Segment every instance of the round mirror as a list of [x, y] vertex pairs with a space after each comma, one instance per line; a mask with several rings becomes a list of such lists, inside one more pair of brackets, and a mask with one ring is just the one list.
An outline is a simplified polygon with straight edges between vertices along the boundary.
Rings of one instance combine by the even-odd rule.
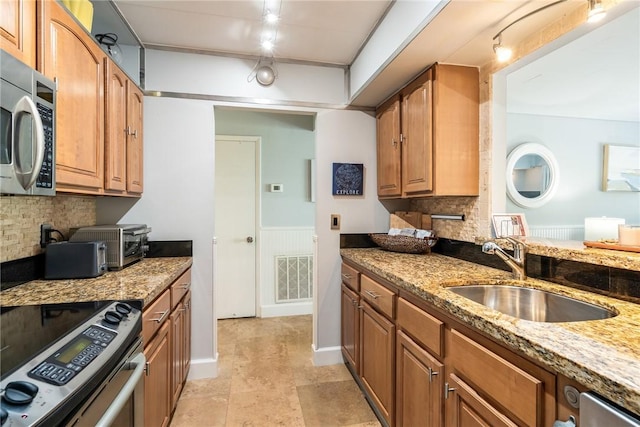
[[526, 208], [534, 208], [542, 206], [552, 198], [558, 186], [559, 176], [558, 165], [554, 155], [549, 149], [539, 143], [524, 143], [512, 150], [507, 159], [506, 173], [507, 193], [510, 198], [516, 205]]

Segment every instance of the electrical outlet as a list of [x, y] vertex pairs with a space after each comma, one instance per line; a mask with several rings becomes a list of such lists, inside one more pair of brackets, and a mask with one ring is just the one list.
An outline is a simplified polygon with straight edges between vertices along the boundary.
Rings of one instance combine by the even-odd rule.
[[40, 229], [40, 247], [42, 248], [46, 248], [47, 244], [49, 243], [51, 239], [51, 235], [52, 227], [50, 224], [41, 224]]

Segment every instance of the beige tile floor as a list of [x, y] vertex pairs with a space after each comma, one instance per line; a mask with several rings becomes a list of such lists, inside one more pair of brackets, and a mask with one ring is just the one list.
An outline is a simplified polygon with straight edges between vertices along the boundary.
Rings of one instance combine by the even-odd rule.
[[347, 426], [376, 427], [380, 425], [357, 385], [343, 364], [317, 367], [312, 364], [311, 343], [312, 327], [311, 316], [293, 316], [274, 318], [228, 319], [218, 321], [219, 376], [214, 379], [188, 381], [179, 401], [170, 427], [213, 426], [241, 426], [254, 427], [285, 426], [330, 427]]

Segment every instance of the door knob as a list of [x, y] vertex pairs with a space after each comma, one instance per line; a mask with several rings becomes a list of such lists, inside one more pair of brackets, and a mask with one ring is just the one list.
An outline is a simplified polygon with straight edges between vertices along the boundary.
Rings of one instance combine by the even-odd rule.
[[246, 240], [248, 243], [252, 243], [254, 239], [252, 239], [254, 238], [250, 236], [246, 238]]

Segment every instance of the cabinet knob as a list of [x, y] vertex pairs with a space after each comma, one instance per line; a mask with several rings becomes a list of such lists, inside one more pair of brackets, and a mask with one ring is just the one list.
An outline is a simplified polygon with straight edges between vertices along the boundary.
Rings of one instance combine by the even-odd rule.
[[246, 240], [248, 243], [252, 243], [254, 239], [252, 239], [254, 238], [250, 236], [246, 238]]

